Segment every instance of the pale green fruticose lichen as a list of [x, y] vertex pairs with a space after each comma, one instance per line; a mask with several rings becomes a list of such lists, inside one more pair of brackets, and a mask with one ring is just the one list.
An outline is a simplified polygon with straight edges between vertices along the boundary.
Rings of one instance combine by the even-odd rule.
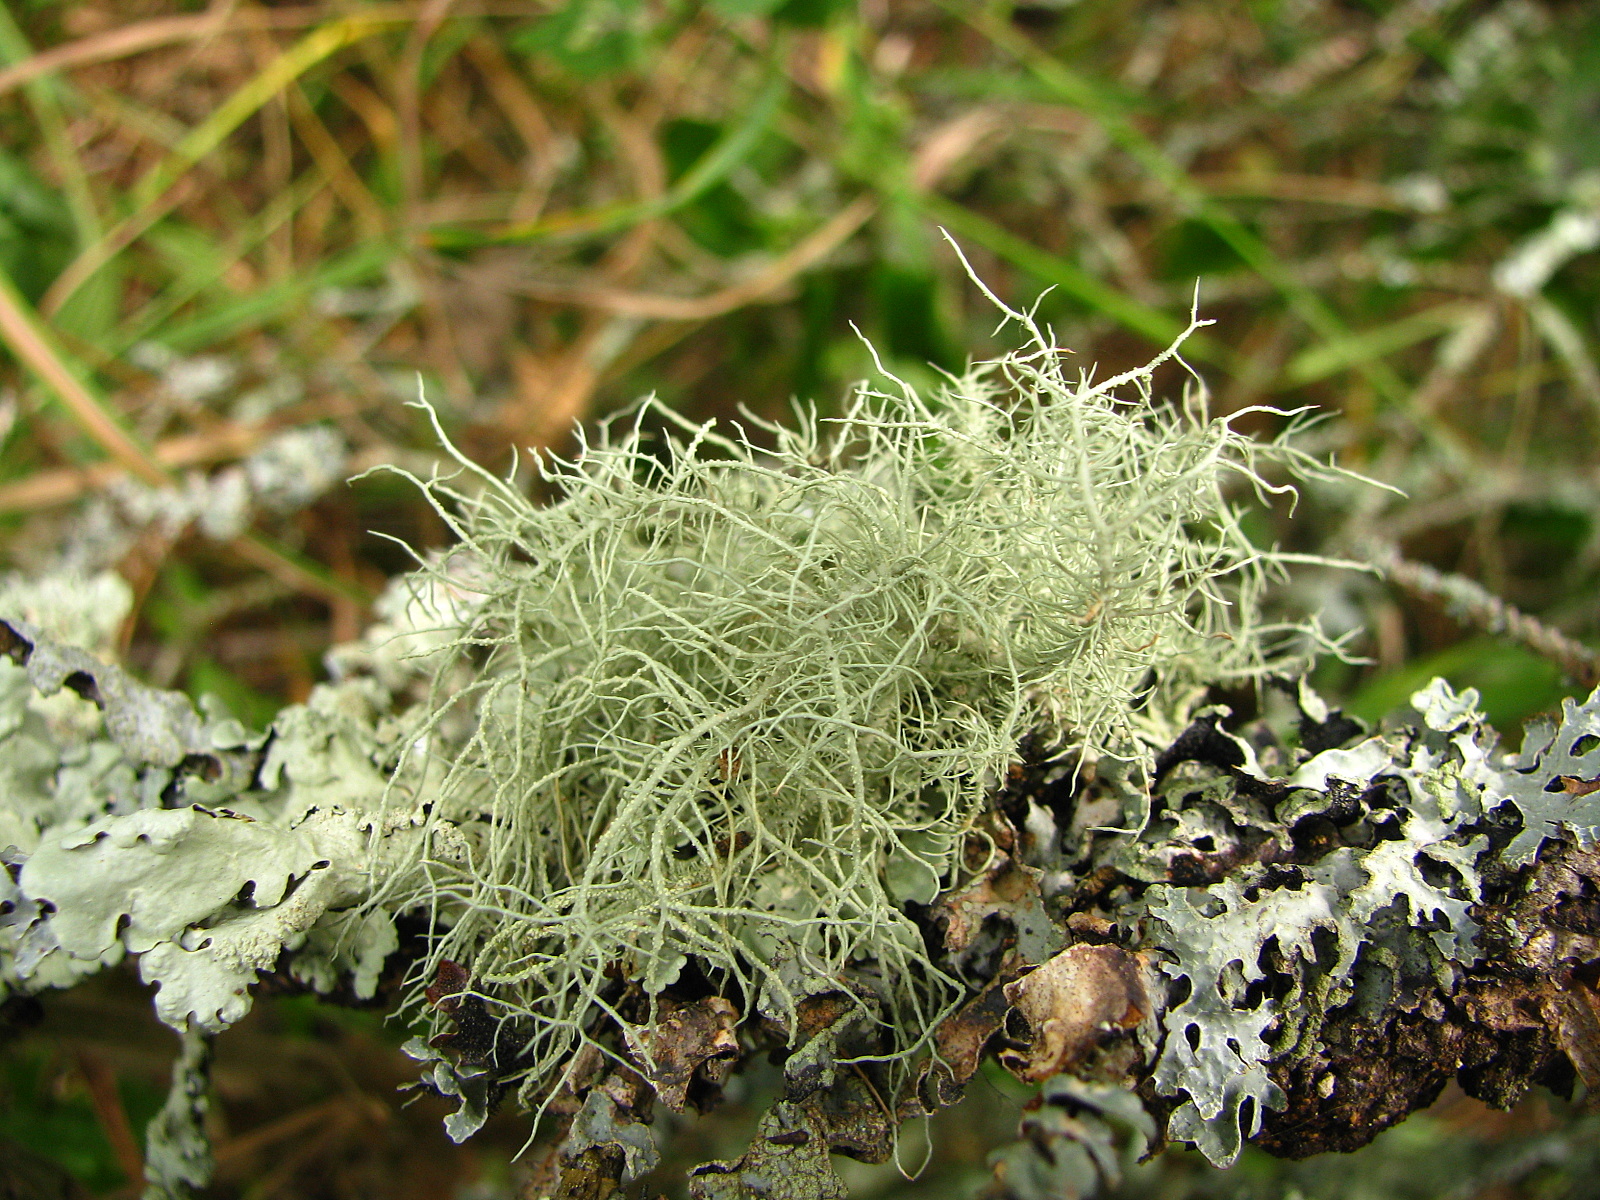
[[1198, 385], [1174, 408], [1152, 398], [1152, 365], [1099, 383], [1069, 374], [1065, 353], [1025, 314], [1007, 312], [1032, 339], [1025, 350], [974, 366], [927, 398], [890, 375], [888, 390], [863, 385], [837, 420], [800, 410], [794, 429], [758, 425], [772, 448], [760, 448], [743, 432], [688, 425], [649, 400], [566, 459], [538, 463], [557, 500], [545, 506], [460, 459], [471, 490], [438, 478], [421, 483], [473, 559], [479, 597], [439, 677], [473, 682], [439, 689], [434, 720], [472, 710], [477, 723], [447, 774], [435, 818], [459, 824], [472, 850], [465, 870], [436, 870], [424, 889], [381, 902], [427, 904], [445, 923], [425, 978], [445, 959], [469, 966], [475, 989], [502, 1019], [501, 1061], [517, 1061], [527, 1101], [547, 1096], [568, 1057], [615, 1001], [618, 976], [658, 995], [694, 960], [708, 978], [783, 1022], [811, 979], [855, 978], [882, 1016], [886, 1058], [911, 1052], [961, 989], [932, 965], [904, 906], [953, 883], [962, 841], [1027, 734], [1042, 731], [1092, 755], [1138, 757], [1134, 706], [1161, 706], [1194, 684], [1259, 676], [1303, 630], [1263, 625], [1256, 601], [1276, 561], [1247, 539], [1224, 492], [1232, 481], [1267, 488], [1257, 469], [1322, 470], [1281, 440], [1263, 446], [1206, 414]]

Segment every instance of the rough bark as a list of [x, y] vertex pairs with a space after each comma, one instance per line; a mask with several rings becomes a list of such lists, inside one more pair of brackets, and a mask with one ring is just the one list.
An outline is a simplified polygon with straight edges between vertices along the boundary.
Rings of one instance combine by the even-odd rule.
[[[1178, 890], [1203, 912], [1211, 895], [1232, 895], [1239, 914], [1263, 920], [1218, 986], [1232, 1017], [1264, 1016], [1258, 1093], [1240, 1104], [1236, 1119], [1255, 1144], [1282, 1158], [1356, 1149], [1435, 1099], [1450, 1081], [1494, 1107], [1511, 1107], [1535, 1084], [1569, 1095], [1576, 1081], [1600, 1087], [1600, 854], [1582, 836], [1590, 805], [1574, 802], [1572, 825], [1552, 824], [1529, 862], [1515, 862], [1522, 822], [1485, 773], [1503, 769], [1537, 777], [1538, 745], [1517, 764], [1460, 752], [1463, 745], [1493, 748], [1477, 718], [1451, 722], [1449, 703], [1403, 717], [1385, 736], [1386, 763], [1353, 780], [1329, 772], [1319, 793], [1286, 783], [1316, 753], [1373, 744], [1362, 727], [1334, 713], [1301, 714], [1298, 751], [1279, 744], [1265, 724], [1228, 734], [1218, 712], [1204, 713], [1160, 758], [1150, 819], [1139, 840], [1085, 829], [1115, 811], [1128, 782], [1033, 761], [1018, 768], [973, 844], [989, 861], [965, 883], [918, 914], [928, 940], [974, 981], [974, 996], [935, 1029], [932, 1053], [893, 1102], [898, 1120], [956, 1102], [986, 1057], [1040, 1088], [1013, 1145], [995, 1156], [992, 1197], [1089, 1196], [1115, 1179], [1121, 1148], [1185, 1135], [1172, 1120], [1195, 1093], [1160, 1067], [1169, 1038], [1185, 1034], [1172, 1020], [1204, 982], [1185, 973], [1173, 926], [1160, 918]], [[851, 1130], [885, 1104], [860, 1084], [867, 1072], [815, 1070], [840, 1058], [840, 1036], [861, 1009], [837, 994], [795, 1045], [765, 1044], [789, 1055], [786, 1120], [835, 1151], [876, 1162], [886, 1150], [888, 1129], [865, 1141]], [[767, 1125], [744, 1159], [705, 1167], [718, 1182], [696, 1181], [699, 1196], [831, 1196], [812, 1171], [775, 1172]], [[1361, 863], [1345, 899], [1371, 908], [1369, 927], [1353, 931], [1313, 914], [1296, 927], [1298, 900]], [[1448, 786], [1476, 808], [1419, 833], [1418, 795]], [[1586, 802], [1597, 772], [1555, 777], [1539, 786]], [[1373, 905], [1374, 880], [1395, 867], [1416, 869]], [[1594, 767], [1573, 709], [1560, 734]], [[1058, 948], [1039, 962], [1039, 913], [1047, 915]], [[1452, 921], [1473, 934], [1450, 953]], [[574, 1147], [573, 1168], [587, 1170], [589, 1147]], [[1212, 1139], [1213, 1156], [1227, 1159], [1227, 1135]], [[1453, 743], [1458, 760], [1438, 758]]]

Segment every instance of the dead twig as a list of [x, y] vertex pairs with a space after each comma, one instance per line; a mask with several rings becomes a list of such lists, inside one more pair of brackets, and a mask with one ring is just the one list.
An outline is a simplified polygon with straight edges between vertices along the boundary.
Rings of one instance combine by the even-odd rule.
[[1370, 553], [1370, 560], [1392, 583], [1413, 594], [1443, 602], [1450, 615], [1493, 634], [1507, 636], [1555, 664], [1586, 688], [1600, 684], [1600, 652], [1571, 638], [1511, 605], [1471, 579], [1403, 558], [1393, 546], [1380, 546]]

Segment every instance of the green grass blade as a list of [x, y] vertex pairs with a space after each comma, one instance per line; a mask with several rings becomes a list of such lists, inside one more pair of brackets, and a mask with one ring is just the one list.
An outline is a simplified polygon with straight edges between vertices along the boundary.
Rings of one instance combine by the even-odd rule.
[[[970, 6], [940, 0], [940, 7], [977, 30], [998, 47], [1022, 62], [1031, 74], [1063, 102], [1094, 117], [1109, 137], [1173, 195], [1191, 215], [1205, 224], [1245, 262], [1281, 294], [1292, 312], [1319, 338], [1332, 342], [1348, 336], [1347, 327], [1335, 311], [1243, 223], [1220, 207], [1188, 174], [1129, 120], [1120, 101], [1109, 94], [1109, 88], [1039, 51], [1025, 37], [990, 13], [980, 13]], [[1392, 403], [1399, 403], [1408, 392], [1405, 383], [1383, 362], [1369, 359], [1351, 363], [1380, 396]]]
[[1444, 333], [1457, 326], [1477, 306], [1461, 303], [1445, 303], [1366, 330], [1359, 331], [1309, 347], [1293, 358], [1283, 372], [1289, 383], [1299, 386], [1314, 382], [1344, 370], [1377, 360]]
[[[86, 172], [71, 139], [67, 134], [58, 81], [52, 77], [30, 80], [22, 88], [35, 115], [53, 162], [62, 173], [62, 184], [77, 230], [80, 244], [87, 245], [99, 237], [101, 224]], [[35, 52], [4, 2], [0, 0], [0, 63], [11, 65], [28, 59]]]
[[159, 333], [162, 343], [181, 353], [193, 352], [245, 329], [260, 326], [283, 315], [290, 309], [324, 288], [352, 285], [375, 277], [398, 252], [397, 247], [387, 242], [362, 243], [308, 276], [284, 279], [230, 303], [216, 305], [189, 321]]
[[[982, 246], [1085, 305], [1159, 345], [1166, 346], [1182, 334], [1187, 324], [1124, 294], [1073, 263], [1040, 248], [953, 201], [931, 193], [913, 198], [928, 216], [948, 228], [955, 236]], [[1229, 366], [1235, 365], [1233, 353], [1213, 340], [1197, 333], [1185, 343], [1185, 356]]]
[[229, 97], [215, 112], [188, 134], [165, 160], [149, 170], [130, 192], [135, 214], [153, 203], [183, 174], [218, 148], [227, 137], [272, 98], [316, 64], [363, 37], [394, 23], [394, 19], [356, 15], [339, 19], [314, 30], [277, 57]]
[[[259, 216], [202, 262], [191, 263], [189, 270], [129, 317], [108, 352], [114, 356], [121, 355], [137, 342], [153, 337], [164, 341], [163, 327], [187, 304], [220, 282], [229, 269], [296, 214], [326, 182], [320, 177], [308, 174], [286, 192], [275, 198]], [[202, 238], [206, 233], [195, 231]]]
[[50, 307], [58, 312], [68, 299], [159, 215], [161, 202], [167, 191], [195, 165], [217, 149], [243, 122], [310, 68], [359, 39], [397, 22], [397, 17], [359, 15], [338, 19], [313, 31], [276, 58], [229, 97], [215, 112], [185, 136], [165, 159], [147, 171], [129, 192], [132, 211], [84, 251], [52, 289]]
[[724, 179], [745, 159], [770, 126], [787, 91], [787, 79], [775, 72], [739, 123], [714, 144], [674, 185], [656, 199], [611, 205], [572, 213], [564, 213], [492, 232], [455, 228], [438, 228], [428, 235], [429, 244], [441, 249], [465, 249], [494, 244], [523, 243], [559, 236], [591, 235], [613, 231], [673, 212], [691, 203]]

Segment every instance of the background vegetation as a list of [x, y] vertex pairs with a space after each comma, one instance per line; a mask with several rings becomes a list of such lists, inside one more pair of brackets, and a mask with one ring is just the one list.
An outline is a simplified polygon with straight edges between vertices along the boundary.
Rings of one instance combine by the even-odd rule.
[[[1088, 0], [1018, 5], [927, 0], [441, 0], [291, 4], [9, 0], [0, 9], [0, 545], [8, 570], [116, 569], [136, 596], [118, 645], [150, 683], [212, 693], [255, 724], [310, 690], [329, 647], [354, 637], [405, 554], [373, 532], [436, 547], [444, 530], [410, 489], [383, 475], [342, 482], [381, 461], [427, 471], [437, 448], [408, 400], [424, 385], [457, 442], [486, 464], [509, 469], [514, 448], [565, 446], [567, 430], [652, 390], [689, 416], [781, 415], [795, 395], [830, 409], [871, 364], [853, 324], [911, 379], [989, 351], [993, 317], [936, 231], [947, 227], [1000, 295], [1038, 309], [1087, 365], [1108, 373], [1141, 363], [1183, 327], [1195, 292], [1214, 325], [1189, 348], [1223, 412], [1263, 403], [1331, 412], [1310, 446], [1407, 493], [1315, 491], [1253, 532], [1290, 549], [1364, 555], [1378, 545], [1470, 579], [1591, 646], [1600, 635], [1600, 11], [1585, 2]], [[464, 1148], [448, 1146], [429, 1101], [402, 1111], [392, 1088], [410, 1075], [381, 1022], [296, 999], [266, 1005], [221, 1042], [218, 1197], [512, 1197], [523, 1123], [505, 1114]], [[7, 1137], [70, 1167], [97, 1195], [125, 1194], [173, 1046], [130, 977], [8, 1009], [0, 1105]], [[1392, 1133], [1358, 1160], [1292, 1168], [1253, 1158], [1225, 1177], [1171, 1156], [1129, 1183], [1138, 1195], [1576, 1196], [1594, 1173], [1595, 1124], [1542, 1097], [1504, 1118], [1460, 1098]], [[1433, 673], [1479, 688], [1502, 731], [1576, 689], [1557, 666], [1454, 617], [1439, 600], [1350, 573], [1305, 572], [1281, 600], [1353, 635], [1366, 666], [1326, 665], [1318, 684], [1375, 718]], [[851, 1177], [859, 1195], [971, 1195], [1024, 1097], [997, 1076], [934, 1128], [934, 1163], [917, 1185], [876, 1167]], [[682, 1163], [728, 1152], [754, 1119], [737, 1107], [665, 1135], [677, 1161], [649, 1183], [680, 1191]]]

